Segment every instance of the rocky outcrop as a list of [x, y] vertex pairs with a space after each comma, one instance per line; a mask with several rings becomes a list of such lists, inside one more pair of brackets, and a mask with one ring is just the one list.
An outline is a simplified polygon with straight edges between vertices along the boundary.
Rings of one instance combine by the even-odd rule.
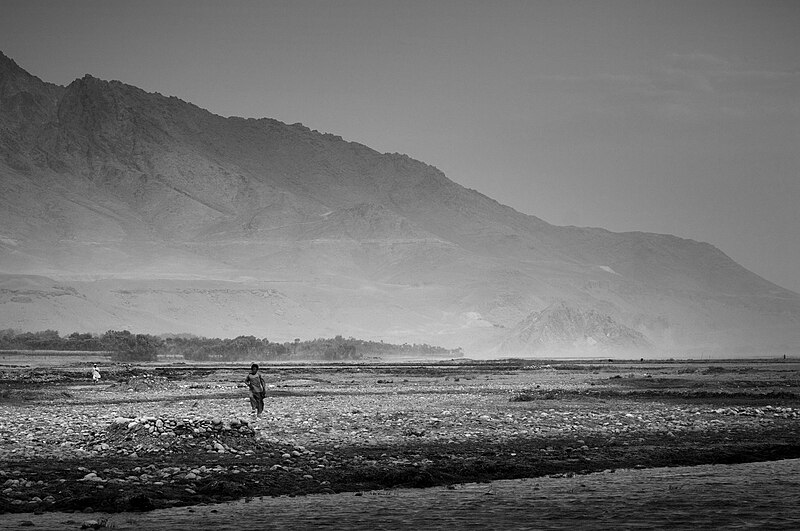
[[612, 351], [617, 352], [649, 351], [654, 347], [643, 334], [616, 321], [611, 317], [592, 309], [583, 309], [569, 306], [563, 301], [559, 301], [538, 312], [534, 312], [516, 326], [501, 348], [503, 352], [522, 352], [535, 353], [545, 351], [573, 351], [577, 353], [600, 352]]

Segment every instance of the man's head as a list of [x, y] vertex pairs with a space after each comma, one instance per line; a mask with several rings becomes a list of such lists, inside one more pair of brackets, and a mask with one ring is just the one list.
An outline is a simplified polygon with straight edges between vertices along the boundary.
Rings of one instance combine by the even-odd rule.
[[251, 373], [254, 374], [258, 371], [259, 367], [258, 364], [253, 363], [250, 368]]

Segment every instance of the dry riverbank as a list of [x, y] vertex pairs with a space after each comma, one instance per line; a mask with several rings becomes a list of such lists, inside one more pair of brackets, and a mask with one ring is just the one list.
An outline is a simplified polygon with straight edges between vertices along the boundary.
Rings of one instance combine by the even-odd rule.
[[240, 383], [246, 371], [227, 368], [105, 366], [103, 384], [91, 385], [84, 370], [11, 368], [0, 371], [0, 510], [8, 514], [74, 510], [81, 513], [140, 511], [259, 497], [368, 492], [387, 488], [449, 486], [456, 492], [466, 483], [515, 478], [581, 478], [600, 471], [683, 465], [737, 463], [800, 457], [800, 380], [796, 363], [739, 362], [735, 363], [548, 363], [535, 362], [463, 363], [443, 364], [358, 365], [274, 367], [265, 371], [271, 387], [266, 416], [257, 422], [250, 421], [245, 390]]
[[564, 476], [465, 484], [424, 489], [403, 489], [277, 498], [265, 497], [218, 504], [170, 508], [145, 512], [79, 514], [73, 513], [14, 514], [0, 515], [0, 531], [30, 527], [34, 529], [67, 530], [100, 526], [119, 530], [190, 531], [202, 528], [220, 531], [302, 529], [347, 529], [352, 530], [401, 529], [576, 529], [591, 525], [591, 529], [800, 529], [800, 509], [797, 504], [797, 494], [800, 490], [800, 459], [732, 465], [710, 465], [602, 472], [581, 476]]

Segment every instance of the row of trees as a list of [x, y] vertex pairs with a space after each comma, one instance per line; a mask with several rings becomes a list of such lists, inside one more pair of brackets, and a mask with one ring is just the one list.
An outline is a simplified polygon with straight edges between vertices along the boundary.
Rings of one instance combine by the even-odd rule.
[[411, 355], [434, 357], [459, 357], [463, 355], [460, 349], [451, 350], [425, 344], [404, 344], [400, 345], [343, 337], [339, 335], [333, 338], [322, 338], [304, 341], [296, 339], [292, 342], [271, 342], [266, 338], [260, 339], [253, 336], [240, 336], [233, 339], [227, 339], [196, 337], [186, 337], [166, 338], [164, 342], [163, 353], [169, 356], [199, 361], [218, 360], [225, 361], [258, 360], [270, 361], [295, 359], [300, 360], [356, 360], [371, 356], [381, 357]]
[[117, 331], [110, 330], [101, 335], [97, 336], [87, 333], [74, 332], [68, 336], [61, 337], [58, 332], [53, 330], [19, 333], [9, 329], [0, 331], [0, 350], [35, 350], [107, 352], [111, 352], [114, 359], [121, 361], [147, 361], [156, 360], [159, 352], [164, 343], [161, 338], [146, 334], [133, 334], [127, 330]]
[[0, 349], [7, 350], [49, 350], [72, 351], [100, 351], [105, 350], [99, 338], [89, 334], [74, 333], [66, 337], [61, 337], [57, 331], [52, 330], [18, 333], [12, 329], [0, 330]]
[[159, 357], [179, 358], [198, 361], [228, 361], [257, 360], [270, 361], [295, 359], [302, 360], [355, 360], [367, 357], [415, 356], [436, 357], [459, 357], [463, 355], [460, 348], [452, 350], [425, 344], [392, 344], [337, 336], [331, 339], [318, 339], [278, 343], [252, 336], [241, 336], [231, 339], [208, 338], [193, 336], [168, 336], [163, 338], [146, 334], [134, 334], [128, 331], [109, 331], [99, 336], [75, 332], [63, 338], [55, 331], [17, 333], [12, 330], [1, 330], [0, 335], [0, 350], [110, 351], [115, 359], [122, 361], [154, 361]]
[[199, 361], [220, 360], [224, 361], [229, 360], [233, 361], [244, 360], [274, 360], [285, 359], [290, 351], [282, 344], [269, 342], [266, 338], [260, 339], [253, 336], [241, 336], [231, 339], [208, 338], [192, 336], [193, 337], [177, 337], [165, 339], [162, 353], [167, 356]]

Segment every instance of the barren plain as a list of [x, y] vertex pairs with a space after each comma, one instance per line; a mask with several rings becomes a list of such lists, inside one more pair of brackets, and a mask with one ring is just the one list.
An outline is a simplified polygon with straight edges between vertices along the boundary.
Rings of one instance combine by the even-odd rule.
[[[800, 458], [800, 360], [704, 360], [614, 361], [470, 360], [261, 365], [269, 387], [264, 417], [252, 419], [243, 380], [249, 364], [237, 366], [101, 364], [102, 383], [92, 384], [89, 364], [0, 365], [0, 523], [45, 527], [50, 514], [67, 528], [112, 526], [115, 516], [187, 510], [199, 518], [223, 502], [244, 503], [270, 496], [285, 500], [287, 508], [314, 498], [306, 513], [346, 494], [353, 505], [392, 489], [441, 487], [418, 492], [468, 496], [474, 489], [491, 481], [527, 478], [557, 492], [554, 481], [596, 486], [624, 482], [625, 475], [662, 467], [750, 463]], [[565, 517], [579, 510], [579, 506], [566, 504], [560, 509]], [[720, 489], [718, 502], [730, 503], [730, 494]], [[336, 507], [346, 512], [348, 503], [336, 501]], [[354, 527], [346, 518], [341, 527]]]

